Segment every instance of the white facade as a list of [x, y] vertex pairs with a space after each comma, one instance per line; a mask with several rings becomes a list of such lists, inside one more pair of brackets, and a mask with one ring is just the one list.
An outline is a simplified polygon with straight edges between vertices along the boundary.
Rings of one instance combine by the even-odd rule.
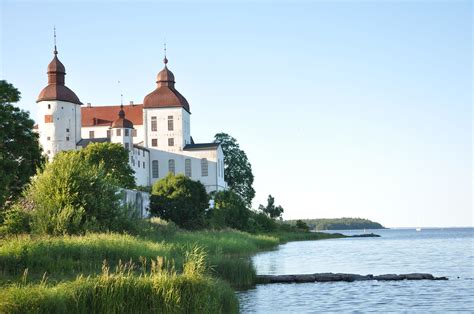
[[76, 143], [80, 141], [81, 137], [81, 109], [80, 105], [68, 102], [57, 100], [53, 100], [49, 101], [42, 101], [38, 102], [39, 108], [38, 130], [39, 134], [39, 142], [47, 156], [51, 158], [60, 151], [76, 149]]

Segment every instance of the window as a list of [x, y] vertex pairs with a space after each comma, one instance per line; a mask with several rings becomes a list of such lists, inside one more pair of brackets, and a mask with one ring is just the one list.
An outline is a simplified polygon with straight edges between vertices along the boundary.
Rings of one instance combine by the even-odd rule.
[[192, 176], [191, 159], [185, 159], [185, 176], [190, 177]]
[[145, 162], [142, 163], [144, 170], [145, 168]]
[[130, 148], [129, 143], [125, 143], [125, 148], [128, 150]]
[[47, 139], [49, 141], [52, 139], [48, 136]]
[[135, 166], [135, 160], [133, 156], [131, 158], [132, 161], [132, 165]]
[[168, 146], [174, 146], [174, 138], [168, 138]]
[[157, 118], [156, 116], [152, 116], [151, 119], [151, 131], [157, 131]]
[[169, 173], [170, 171], [173, 174], [175, 174], [175, 161], [174, 159], [170, 159], [168, 162]]
[[44, 118], [44, 122], [47, 123], [52, 123], [53, 121], [53, 116], [51, 115], [45, 115]]
[[48, 109], [51, 109], [51, 104], [48, 104]]
[[155, 147], [157, 146], [157, 139], [152, 139], [152, 146]]
[[208, 160], [206, 158], [202, 158], [204, 159], [201, 159], [201, 176], [205, 177], [208, 176]]
[[137, 137], [137, 131], [138, 130], [134, 129], [132, 131], [132, 137]]
[[129, 129], [125, 129], [125, 136], [129, 136]]
[[68, 128], [66, 128], [66, 132], [70, 132], [70, 129]]
[[69, 141], [70, 139], [68, 135], [66, 138], [66, 141]]
[[152, 163], [152, 177], [154, 178], [158, 178], [159, 176], [158, 160], [153, 160]]
[[173, 131], [174, 129], [173, 116], [168, 116], [168, 131]]
[[143, 157], [145, 157], [145, 150], [143, 150]]
[[110, 138], [111, 136], [111, 130], [107, 130], [107, 138]]
[[89, 131], [89, 138], [92, 138], [90, 139], [94, 138], [94, 131]]
[[47, 150], [47, 153], [48, 155], [52, 153], [51, 152], [50, 150]]
[[140, 160], [138, 160], [138, 167], [140, 167]]
[[121, 136], [121, 129], [117, 129], [116, 131], [116, 135], [119, 136]]

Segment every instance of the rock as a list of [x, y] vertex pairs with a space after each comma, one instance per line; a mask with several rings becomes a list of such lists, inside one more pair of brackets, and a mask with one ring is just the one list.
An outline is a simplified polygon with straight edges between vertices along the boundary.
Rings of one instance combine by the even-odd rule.
[[418, 273], [412, 273], [410, 274], [406, 274], [405, 277], [408, 280], [421, 280], [426, 279], [433, 280], [434, 278], [434, 276], [430, 274]]
[[353, 235], [349, 237], [380, 237], [382, 236], [372, 233], [368, 233], [370, 234], [365, 234]]

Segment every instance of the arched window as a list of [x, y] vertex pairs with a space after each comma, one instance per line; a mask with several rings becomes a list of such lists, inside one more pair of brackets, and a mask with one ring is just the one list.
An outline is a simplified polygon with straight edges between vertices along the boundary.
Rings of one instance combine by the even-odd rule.
[[204, 159], [201, 159], [201, 176], [203, 177], [207, 177], [208, 175], [208, 160], [206, 158], [202, 158]]
[[159, 177], [159, 173], [158, 160], [153, 160], [152, 163], [152, 176], [153, 178], [157, 178]]
[[172, 172], [170, 173], [175, 174], [175, 161], [174, 159], [170, 159], [168, 162], [169, 172]]
[[185, 159], [185, 174], [187, 177], [191, 177], [192, 176], [191, 159]]

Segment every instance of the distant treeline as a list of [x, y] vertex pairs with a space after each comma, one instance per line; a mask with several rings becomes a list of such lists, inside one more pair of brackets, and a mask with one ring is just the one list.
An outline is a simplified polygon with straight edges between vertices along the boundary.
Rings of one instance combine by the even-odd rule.
[[[367, 229], [384, 229], [384, 227], [379, 223], [371, 221], [367, 219], [359, 218], [336, 218], [332, 219], [300, 219], [306, 223], [311, 230], [344, 230]], [[296, 220], [289, 220], [285, 222], [292, 224], [290, 225], [296, 224]]]

